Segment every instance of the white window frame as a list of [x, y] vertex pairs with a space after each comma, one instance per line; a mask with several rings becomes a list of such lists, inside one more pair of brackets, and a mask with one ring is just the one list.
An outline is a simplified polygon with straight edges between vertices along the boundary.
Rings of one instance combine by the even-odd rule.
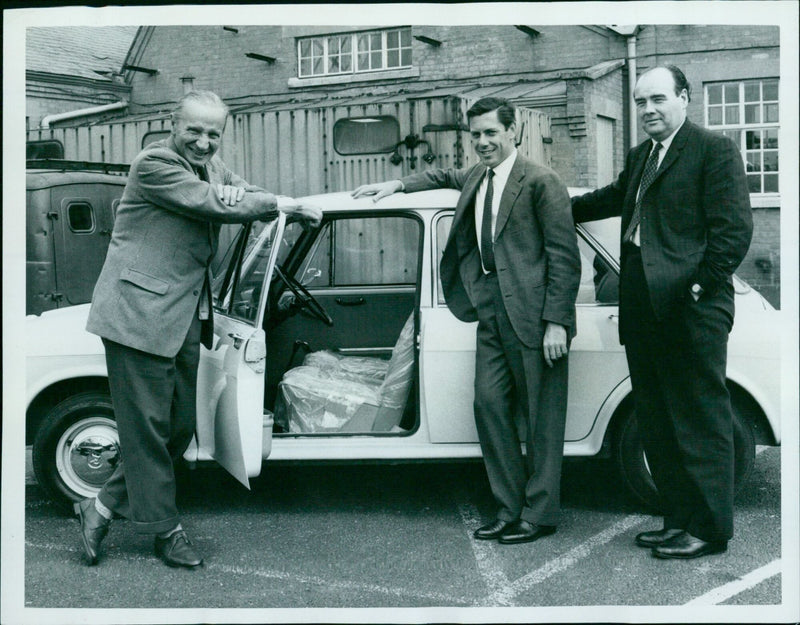
[[[329, 76], [336, 76], [382, 72], [406, 69], [413, 67], [411, 32], [411, 26], [406, 26], [379, 30], [361, 31], [342, 34], [329, 34], [297, 39], [297, 73], [298, 79], [316, 79]], [[339, 71], [330, 71], [330, 59], [329, 42], [334, 39], [341, 39], [350, 37], [350, 70], [341, 70], [341, 62]], [[313, 73], [313, 63], [314, 55], [303, 57], [301, 51], [304, 43], [309, 43], [312, 51], [316, 42], [322, 42], [322, 55], [324, 71], [320, 73]], [[370, 60], [369, 67], [361, 69], [358, 64], [359, 58], [358, 40], [362, 37], [367, 37], [370, 44], [367, 54]], [[398, 58], [399, 64], [395, 66], [388, 66], [389, 49], [388, 44], [388, 37], [390, 33], [397, 33], [398, 41], [398, 46], [390, 49], [398, 51]], [[372, 36], [377, 34], [381, 35], [380, 62], [380, 67], [372, 67], [371, 62], [373, 50], [371, 46]], [[302, 69], [302, 63], [304, 59], [311, 59], [311, 73], [303, 74]], [[403, 50], [408, 50], [409, 58], [408, 64], [402, 64]], [[401, 41], [404, 31], [408, 32], [408, 45], [402, 45]]]
[[[781, 182], [780, 161], [777, 170], [766, 172], [763, 166], [763, 156], [765, 151], [779, 153], [779, 147], [766, 147], [762, 138], [760, 147], [748, 150], [746, 138], [749, 131], [772, 131], [779, 133], [781, 120], [765, 122], [765, 105], [779, 105], [779, 100], [764, 100], [764, 82], [780, 81], [777, 77], [758, 78], [709, 82], [704, 85], [704, 120], [706, 128], [729, 136], [738, 133], [738, 145], [746, 168], [749, 155], [760, 154], [761, 168], [759, 172], [749, 172], [748, 176], [759, 173], [761, 180], [761, 188], [763, 189], [765, 174], [777, 174], [779, 189]], [[751, 203], [755, 206], [779, 206], [780, 192], [762, 192], [751, 192]], [[753, 83], [759, 84], [759, 100], [745, 102], [745, 85]], [[759, 105], [759, 122], [745, 122], [746, 106]], [[722, 103], [710, 104], [709, 93], [710, 87], [720, 87], [722, 91]], [[736, 85], [738, 89], [738, 100], [734, 103], [726, 103], [726, 87]], [[726, 123], [725, 112], [726, 107], [736, 107], [738, 114], [738, 121], [734, 123]], [[722, 123], [710, 124], [710, 109], [718, 108], [723, 112]]]

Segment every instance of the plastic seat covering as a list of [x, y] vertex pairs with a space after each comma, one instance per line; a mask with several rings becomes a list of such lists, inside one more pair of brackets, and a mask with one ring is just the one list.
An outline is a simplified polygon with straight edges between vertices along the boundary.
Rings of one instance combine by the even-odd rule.
[[379, 358], [343, 356], [329, 351], [313, 352], [305, 357], [303, 365], [291, 369], [285, 373], [279, 385], [275, 411], [275, 422], [292, 433], [389, 431], [399, 424], [407, 401], [412, 382], [414, 366], [414, 322], [412, 313], [404, 324], [389, 361]]

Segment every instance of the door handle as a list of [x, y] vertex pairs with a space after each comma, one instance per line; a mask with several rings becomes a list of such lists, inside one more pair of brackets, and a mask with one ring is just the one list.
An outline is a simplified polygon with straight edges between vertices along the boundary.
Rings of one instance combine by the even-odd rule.
[[612, 314], [609, 314], [608, 319], [613, 322], [618, 323], [619, 315], [617, 314]]
[[342, 306], [353, 306], [364, 305], [366, 302], [365, 298], [361, 296], [356, 297], [352, 297], [348, 298], [344, 297], [336, 297], [335, 300], [336, 303]]

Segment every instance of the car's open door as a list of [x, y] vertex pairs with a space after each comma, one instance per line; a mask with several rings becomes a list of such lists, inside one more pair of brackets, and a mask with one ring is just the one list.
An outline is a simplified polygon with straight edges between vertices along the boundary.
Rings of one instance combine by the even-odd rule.
[[264, 379], [266, 348], [263, 326], [267, 295], [285, 223], [285, 216], [281, 212], [277, 219], [265, 224], [257, 222], [243, 228], [232, 249], [229, 260], [221, 265], [213, 283], [214, 311], [214, 341], [212, 349], [201, 348], [197, 395], [196, 460], [214, 459], [242, 483], [249, 488], [249, 478], [260, 474], [262, 458], [268, 453], [271, 441], [271, 423], [264, 428]]

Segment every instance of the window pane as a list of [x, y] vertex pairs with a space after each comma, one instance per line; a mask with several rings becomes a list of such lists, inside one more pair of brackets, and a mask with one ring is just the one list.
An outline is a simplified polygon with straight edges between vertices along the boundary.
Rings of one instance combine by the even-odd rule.
[[778, 122], [778, 104], [764, 104], [764, 122], [773, 123]]
[[335, 270], [334, 281], [336, 286], [410, 284], [416, 284], [419, 243], [419, 225], [414, 219], [402, 217], [372, 217], [368, 218], [337, 220], [335, 229], [334, 256]]
[[341, 58], [341, 67], [342, 71], [347, 72], [352, 71], [352, 57], [349, 53]]
[[725, 92], [725, 103], [735, 103], [739, 101], [739, 87], [738, 83], [733, 83], [731, 84], [727, 84], [724, 86]]
[[337, 153], [344, 155], [380, 153], [388, 153], [393, 151], [400, 138], [400, 127], [396, 118], [389, 116], [378, 116], [380, 117], [339, 119], [334, 125], [333, 134], [334, 148]]
[[[327, 287], [331, 286], [330, 264], [331, 254], [331, 223], [326, 223], [313, 244], [312, 250], [309, 254], [307, 260], [300, 268], [294, 277], [303, 285], [307, 287]], [[295, 223], [286, 226], [287, 231], [292, 226], [299, 225]]]
[[592, 305], [601, 304], [618, 304], [619, 284], [618, 276], [604, 260], [579, 236], [578, 243], [581, 260], [581, 275], [576, 304]]
[[370, 35], [370, 46], [372, 50], [382, 50], [382, 37], [381, 33], [374, 33]]
[[320, 56], [324, 54], [324, 45], [322, 39], [314, 39], [313, 42], [313, 56]]
[[358, 70], [365, 70], [369, 69], [369, 57], [368, 53], [358, 53]]
[[722, 125], [722, 107], [716, 106], [718, 107], [710, 107], [708, 110], [708, 115], [709, 125]]
[[778, 174], [769, 174], [764, 176], [764, 193], [776, 193], [779, 191], [778, 178]]
[[68, 208], [68, 217], [70, 229], [74, 232], [84, 233], [93, 231], [93, 215], [92, 208], [88, 203], [82, 202], [78, 203], [70, 204]]
[[399, 47], [399, 35], [398, 31], [388, 31], [387, 34], [387, 48], [395, 48]]
[[334, 56], [329, 58], [329, 62], [328, 71], [330, 73], [337, 73], [340, 71], [339, 64], [339, 56]]
[[305, 76], [310, 75], [311, 71], [311, 63], [310, 59], [302, 58], [300, 64], [300, 75]]
[[778, 128], [770, 129], [764, 131], [765, 141], [765, 148], [778, 149]]
[[232, 303], [226, 294], [224, 304], [226, 309], [230, 306], [231, 314], [242, 319], [252, 322], [256, 321], [266, 271], [275, 240], [278, 220], [274, 220], [267, 224], [255, 222], [250, 230], [249, 236], [246, 243], [244, 260], [241, 267], [241, 273], [232, 299]]
[[389, 50], [387, 53], [387, 67], [397, 67], [399, 64], [399, 51], [395, 49], [396, 50]]
[[762, 85], [763, 89], [763, 101], [778, 101], [778, 80], [770, 80], [768, 81], [763, 81]]
[[367, 35], [358, 35], [358, 51], [360, 52], [369, 51], [369, 39]]
[[352, 38], [349, 36], [341, 38], [341, 49], [343, 53], [351, 54], [352, 50]]
[[747, 175], [748, 183], [748, 188], [750, 193], [761, 193], [761, 175]]
[[[453, 215], [444, 215], [438, 221], [436, 227], [436, 267], [439, 268], [452, 223]], [[437, 270], [437, 281], [438, 287], [437, 292], [438, 294], [437, 303], [442, 306], [446, 304], [441, 283], [441, 276]]]
[[379, 51], [373, 52], [370, 56], [370, 69], [378, 69], [382, 67], [382, 53]]
[[765, 151], [763, 154], [763, 163], [764, 171], [769, 172], [778, 172], [778, 151]]
[[752, 124], [756, 123], [760, 123], [760, 104], [749, 104], [745, 106], [745, 123]]
[[708, 103], [711, 105], [718, 104], [722, 104], [722, 89], [721, 85], [709, 85], [707, 90], [708, 96]]
[[746, 167], [748, 172], [761, 172], [761, 152], [749, 152], [747, 155], [747, 163]]
[[313, 74], [317, 75], [324, 74], [323, 57], [315, 57], [313, 64]]
[[745, 82], [745, 102], [756, 102], [760, 101], [760, 82]]
[[730, 125], [739, 123], [739, 106], [725, 106], [725, 124]]
[[400, 37], [401, 45], [405, 47], [411, 47], [411, 29], [407, 28], [400, 31]]
[[311, 48], [311, 43], [308, 39], [300, 42], [300, 52], [301, 56], [305, 57], [310, 56]]
[[411, 63], [412, 52], [410, 48], [402, 49], [401, 60], [401, 66], [409, 66], [413, 63]]
[[741, 132], [738, 130], [727, 130], [722, 132], [722, 134], [728, 137], [736, 144], [737, 148], [741, 151]]
[[760, 131], [746, 131], [746, 149], [759, 149], [761, 144], [760, 137]]

